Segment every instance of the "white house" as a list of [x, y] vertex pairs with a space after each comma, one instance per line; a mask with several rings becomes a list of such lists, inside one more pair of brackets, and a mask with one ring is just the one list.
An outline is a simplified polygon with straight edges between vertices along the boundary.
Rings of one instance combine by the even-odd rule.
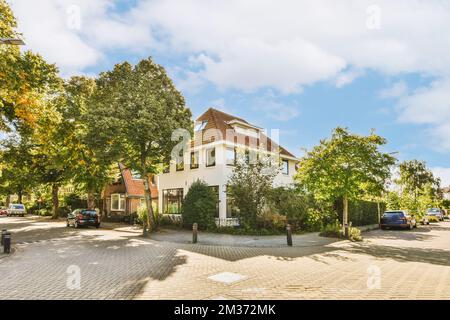
[[233, 222], [232, 212], [229, 199], [227, 199], [226, 186], [234, 166], [238, 154], [243, 154], [249, 159], [259, 154], [276, 156], [280, 160], [281, 169], [275, 179], [274, 184], [287, 186], [292, 184], [298, 160], [295, 156], [274, 142], [278, 137], [270, 139], [263, 129], [249, 123], [243, 119], [230, 115], [215, 109], [210, 108], [195, 121], [194, 137], [188, 145], [188, 150], [180, 152], [179, 159], [171, 162], [168, 170], [158, 176], [158, 204], [160, 213], [176, 215], [181, 213], [181, 204], [192, 183], [199, 179], [207, 183], [217, 195], [218, 200], [216, 218], [217, 222]]

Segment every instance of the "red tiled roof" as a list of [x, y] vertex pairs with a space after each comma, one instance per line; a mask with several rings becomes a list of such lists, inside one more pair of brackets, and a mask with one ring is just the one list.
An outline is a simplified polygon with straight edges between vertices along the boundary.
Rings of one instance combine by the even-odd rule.
[[[119, 164], [119, 168], [120, 168], [125, 185], [126, 191], [128, 195], [129, 196], [134, 197], [132, 196], [143, 197], [145, 194], [144, 187], [144, 183], [142, 179], [133, 179], [131, 170], [127, 168], [122, 164]], [[158, 190], [156, 186], [157, 185], [151, 185], [150, 187], [152, 198], [158, 198]]]
[[[197, 121], [200, 122], [207, 121], [207, 125], [205, 127], [201, 136], [196, 137], [196, 141], [192, 143], [195, 145], [201, 144], [199, 139], [202, 139], [201, 143], [205, 144], [209, 143], [215, 138], [213, 133], [208, 133], [208, 129], [217, 129], [221, 134], [223, 139], [229, 138], [231, 137], [227, 137], [227, 130], [233, 130], [233, 126], [228, 123], [231, 121], [236, 120], [248, 125], [253, 126], [244, 119], [223, 112], [213, 108], [209, 108], [207, 111], [197, 118]], [[268, 137], [260, 133], [263, 139], [254, 139], [257, 141], [253, 142], [258, 146], [260, 145], [260, 141], [264, 141], [266, 145], [267, 150], [272, 150], [272, 143], [274, 148], [274, 149], [279, 148], [281, 154], [290, 157], [296, 157], [284, 148], [278, 145], [274, 142]], [[241, 139], [245, 141], [245, 145], [249, 146], [251, 138], [242, 134], [235, 134], [236, 136], [233, 141], [229, 141], [233, 143]]]

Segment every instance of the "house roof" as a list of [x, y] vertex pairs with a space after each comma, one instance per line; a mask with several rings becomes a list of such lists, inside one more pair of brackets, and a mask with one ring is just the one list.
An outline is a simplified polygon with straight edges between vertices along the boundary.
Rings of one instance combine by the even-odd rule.
[[[197, 122], [208, 121], [202, 132], [202, 144], [209, 143], [214, 140], [213, 134], [207, 134], [209, 129], [217, 129], [221, 134], [223, 139], [229, 139], [232, 137], [227, 137], [227, 130], [234, 130], [233, 124], [248, 125], [248, 128], [255, 129], [260, 128], [248, 122], [244, 119], [226, 113], [210, 107], [207, 111], [197, 118]], [[259, 138], [254, 142], [259, 148], [261, 140], [265, 143], [266, 150], [271, 151], [273, 144], [273, 149], [279, 148], [280, 154], [289, 157], [296, 158], [294, 155], [281, 146], [278, 145], [261, 132]], [[251, 137], [245, 135], [241, 133], [234, 133], [234, 141], [228, 141], [235, 144], [241, 138], [243, 142], [244, 140], [247, 147], [250, 143]], [[196, 138], [194, 144], [198, 144], [201, 142]]]
[[[119, 167], [121, 172], [125, 187], [126, 193], [130, 196], [143, 197], [145, 196], [144, 183], [143, 179], [133, 179], [132, 173], [130, 169], [125, 167], [122, 163], [119, 163]], [[152, 198], [158, 198], [158, 190], [155, 184], [150, 186]]]
[[445, 193], [450, 193], [450, 186], [448, 187], [441, 188], [443, 189], [441, 190]]

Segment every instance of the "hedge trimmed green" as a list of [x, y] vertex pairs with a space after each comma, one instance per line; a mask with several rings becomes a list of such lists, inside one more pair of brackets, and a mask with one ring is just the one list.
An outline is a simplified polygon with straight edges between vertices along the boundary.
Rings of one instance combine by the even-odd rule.
[[[366, 201], [362, 200], [356, 201], [349, 201], [349, 220], [353, 226], [359, 226], [370, 225], [379, 223], [378, 217], [378, 206], [377, 202]], [[342, 224], [342, 211], [343, 213], [342, 201], [337, 200], [335, 203], [335, 210], [338, 212], [339, 220]], [[382, 214], [386, 209], [386, 205], [384, 202], [380, 202], [380, 213]]]
[[198, 180], [192, 184], [184, 200], [182, 208], [182, 214], [183, 226], [186, 228], [192, 228], [193, 223], [197, 223], [199, 229], [206, 229], [213, 228], [215, 225], [216, 202], [217, 202], [216, 196], [210, 187], [205, 183], [199, 180]]

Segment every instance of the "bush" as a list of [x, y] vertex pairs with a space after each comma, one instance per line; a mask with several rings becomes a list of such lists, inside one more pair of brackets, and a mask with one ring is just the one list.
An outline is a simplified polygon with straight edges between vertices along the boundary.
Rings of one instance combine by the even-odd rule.
[[138, 207], [137, 212], [137, 221], [139, 224], [143, 224], [147, 222], [148, 212], [147, 207], [144, 205], [142, 205]]
[[439, 220], [436, 216], [428, 215], [428, 220], [430, 223], [433, 222], [439, 222]]
[[[376, 202], [361, 200], [354, 201], [349, 201], [349, 221], [355, 226], [361, 226], [375, 224], [379, 223], [378, 203]], [[337, 200], [335, 203], [335, 209], [339, 214], [339, 219], [342, 224], [342, 219], [343, 207], [342, 200]], [[380, 215], [386, 210], [386, 204], [382, 202], [380, 205]]]
[[53, 213], [49, 210], [44, 208], [45, 209], [42, 209], [35, 211], [37, 215], [42, 216], [51, 216], [52, 214]]
[[197, 223], [199, 229], [204, 229], [213, 228], [215, 225], [215, 220], [214, 218], [216, 213], [217, 197], [211, 188], [205, 183], [197, 179], [191, 186], [186, 196], [182, 206], [182, 216], [183, 226], [187, 228], [192, 228], [192, 223]]
[[[343, 233], [342, 227], [339, 222], [339, 221], [334, 222], [336, 223], [325, 225], [319, 235], [325, 237], [339, 238], [343, 239], [346, 237]], [[361, 231], [358, 228], [350, 226], [349, 229], [349, 236], [348, 240], [353, 241], [362, 241]]]

